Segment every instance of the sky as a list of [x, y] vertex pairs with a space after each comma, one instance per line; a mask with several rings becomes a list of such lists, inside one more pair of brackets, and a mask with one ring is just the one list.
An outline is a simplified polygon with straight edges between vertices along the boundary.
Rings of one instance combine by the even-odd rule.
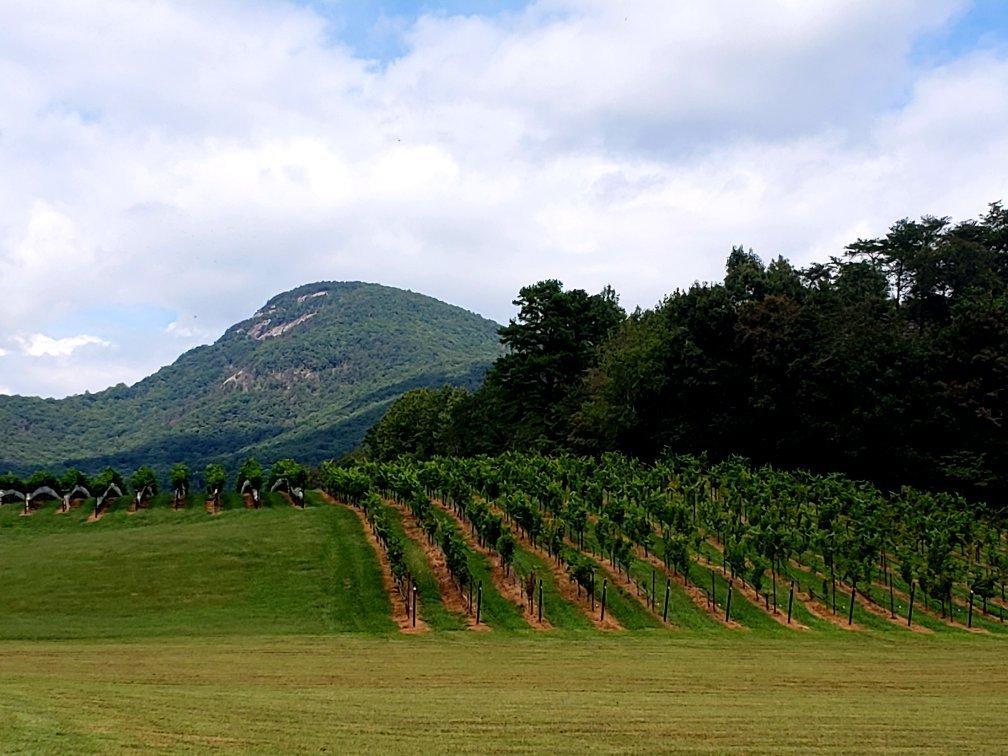
[[413, 289], [505, 322], [520, 286], [549, 277], [593, 292], [613, 284], [626, 308], [654, 306], [665, 294], [696, 281], [720, 280], [731, 245], [743, 244], [767, 259], [782, 255], [801, 265], [838, 254], [857, 237], [880, 235], [897, 219], [932, 214], [966, 220], [1008, 194], [1008, 3], [990, 0], [767, 0], [538, 0], [532, 1], [168, 0], [4, 0], [0, 10], [0, 392], [58, 397], [137, 381], [196, 345], [210, 343], [276, 293], [316, 280], [364, 280]]

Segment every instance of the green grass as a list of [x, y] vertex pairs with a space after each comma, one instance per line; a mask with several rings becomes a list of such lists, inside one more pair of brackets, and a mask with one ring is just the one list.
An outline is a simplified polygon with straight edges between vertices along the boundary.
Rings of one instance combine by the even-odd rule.
[[1008, 677], [1001, 642], [988, 638], [844, 636], [828, 638], [676, 633], [649, 637], [617, 634], [576, 641], [542, 633], [520, 637], [472, 633], [449, 633], [384, 640], [348, 634], [332, 637], [166, 639], [134, 642], [0, 642], [0, 751], [53, 752], [220, 749], [247, 752], [596, 752], [600, 751], [785, 752], [999, 752], [1008, 736]]
[[[583, 630], [592, 630], [594, 626], [592, 622], [580, 607], [566, 600], [561, 594], [550, 566], [546, 564], [543, 557], [522, 545], [519, 540], [514, 553], [513, 568], [524, 577], [534, 572], [538, 581], [542, 579], [543, 595], [543, 617], [556, 629], [576, 631]], [[538, 597], [534, 596], [534, 601], [538, 602]]]
[[378, 563], [353, 512], [323, 505], [300, 511], [286, 505], [246, 511], [239, 499], [218, 516], [207, 516], [199, 498], [184, 510], [174, 511], [163, 501], [132, 515], [117, 505], [98, 522], [86, 523], [90, 506], [55, 515], [56, 505], [47, 505], [29, 517], [20, 517], [17, 507], [0, 507], [0, 638], [60, 638], [283, 633], [325, 633], [335, 631], [392, 632], [388, 599], [382, 588]]
[[[89, 506], [58, 516], [53, 503], [24, 518], [16, 506], [0, 507], [0, 752], [117, 752], [129, 750], [334, 751], [752, 751], [1002, 751], [1007, 734], [1008, 677], [1002, 636], [970, 634], [936, 625], [933, 635], [912, 635], [879, 618], [863, 632], [851, 633], [821, 622], [804, 634], [785, 630], [739, 596], [732, 602], [747, 632], [728, 631], [709, 621], [689, 623], [696, 606], [676, 609], [680, 628], [667, 633], [635, 597], [610, 589], [609, 609], [628, 631], [597, 633], [576, 607], [562, 599], [541, 556], [519, 548], [516, 566], [543, 575], [550, 632], [532, 632], [516, 607], [494, 590], [487, 560], [473, 551], [469, 566], [484, 583], [484, 615], [494, 633], [466, 632], [464, 619], [444, 608], [422, 547], [407, 540], [406, 556], [419, 584], [421, 611], [433, 632], [406, 637], [395, 632], [377, 558], [354, 511], [310, 496], [303, 512], [278, 497], [266, 497], [262, 510], [246, 510], [238, 496], [227, 495], [222, 515], [208, 516], [198, 495], [181, 511], [171, 511], [165, 496], [133, 515], [122, 500], [97, 523], [86, 523]], [[650, 579], [650, 565], [638, 559], [634, 576]], [[706, 565], [695, 565], [694, 580], [710, 580]]]

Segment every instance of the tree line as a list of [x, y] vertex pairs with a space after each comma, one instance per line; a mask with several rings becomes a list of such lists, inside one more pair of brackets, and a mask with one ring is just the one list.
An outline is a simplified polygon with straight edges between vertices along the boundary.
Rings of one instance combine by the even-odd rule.
[[653, 308], [626, 313], [612, 288], [593, 295], [551, 279], [525, 287], [514, 302], [519, 314], [498, 332], [506, 353], [495, 361], [481, 387], [471, 392], [456, 388], [422, 389], [401, 396], [366, 436], [363, 452], [376, 460], [413, 456], [497, 454], [511, 450], [598, 455], [612, 451], [651, 460], [670, 453], [702, 455], [715, 462], [739, 454], [757, 463], [818, 472], [838, 472], [894, 490], [905, 484], [933, 490], [949, 490], [994, 503], [1008, 491], [1008, 436], [1004, 426], [1008, 401], [1008, 210], [996, 202], [978, 219], [959, 222], [933, 217], [897, 221], [883, 237], [855, 240], [839, 256], [798, 269], [781, 256], [767, 263], [739, 246], [730, 251], [723, 281], [677, 289]]

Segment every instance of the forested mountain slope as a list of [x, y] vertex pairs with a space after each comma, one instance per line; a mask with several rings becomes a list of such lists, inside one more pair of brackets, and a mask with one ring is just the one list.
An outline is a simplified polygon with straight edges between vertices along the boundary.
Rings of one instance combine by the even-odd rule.
[[305, 285], [274, 297], [250, 318], [231, 327], [216, 343], [186, 352], [173, 364], [130, 387], [120, 385], [98, 393], [57, 400], [0, 395], [0, 468], [26, 472], [39, 466], [72, 465], [91, 470], [109, 464], [129, 470], [143, 463], [163, 467], [178, 459], [197, 466], [211, 459], [229, 462], [253, 454], [265, 460], [289, 455], [310, 463], [352, 449], [393, 398], [410, 388], [448, 383], [469, 386], [479, 382], [487, 366], [500, 353], [496, 323], [457, 307], [412, 292], [361, 282], [323, 282]]

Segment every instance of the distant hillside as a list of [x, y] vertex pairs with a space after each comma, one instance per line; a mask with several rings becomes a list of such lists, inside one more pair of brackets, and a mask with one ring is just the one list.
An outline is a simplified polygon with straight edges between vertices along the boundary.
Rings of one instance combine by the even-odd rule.
[[131, 387], [120, 385], [101, 392], [57, 400], [0, 395], [0, 468], [24, 472], [42, 466], [57, 468], [69, 464], [89, 471], [108, 464], [128, 469], [147, 463], [162, 468], [179, 459], [198, 467], [211, 459], [232, 462], [251, 454], [267, 462], [288, 455], [310, 462], [340, 454], [353, 448], [394, 397], [411, 388], [448, 383], [475, 385], [500, 351], [494, 322], [426, 296], [389, 287], [359, 282], [323, 282], [305, 285], [274, 297], [250, 318], [231, 327], [216, 343], [186, 352], [174, 363]]

